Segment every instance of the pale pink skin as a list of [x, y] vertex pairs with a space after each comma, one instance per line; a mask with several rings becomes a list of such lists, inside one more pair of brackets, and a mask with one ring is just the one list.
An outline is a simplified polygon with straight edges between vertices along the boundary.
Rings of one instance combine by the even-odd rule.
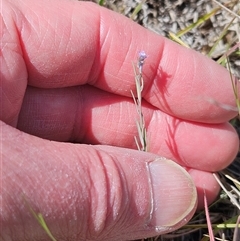
[[[211, 173], [225, 168], [234, 159], [239, 147], [237, 134], [227, 121], [238, 113], [220, 107], [209, 100], [235, 107], [235, 102], [229, 74], [225, 69], [198, 53], [180, 46], [139, 26], [122, 16], [91, 3], [60, 0], [18, 0], [11, 1], [1, 1], [1, 87], [0, 92], [1, 113], [1, 189], [1, 232], [3, 240], [10, 236], [14, 240], [47, 240], [46, 236], [29, 211], [24, 199], [38, 212], [42, 213], [51, 230], [58, 240], [119, 240], [130, 239], [156, 235], [161, 233], [145, 226], [149, 213], [149, 186], [146, 163], [151, 163], [158, 155], [172, 159], [185, 168], [192, 177], [198, 192], [198, 208], [203, 208], [203, 190], [205, 190], [209, 204], [215, 199], [219, 191], [219, 187]], [[136, 123], [136, 110], [129, 90], [135, 90], [135, 85], [132, 64], [142, 49], [148, 56], [143, 67], [144, 82], [143, 101], [150, 153], [144, 153], [130, 150], [136, 148], [133, 136], [137, 136]], [[180, 195], [191, 185], [191, 181], [186, 182], [186, 176], [181, 175], [174, 191]], [[196, 200], [181, 220], [175, 223], [171, 229], [175, 229], [188, 221], [195, 211]], [[181, 203], [176, 200], [176, 206], [162, 207], [163, 219], [168, 218], [168, 210], [181, 207], [187, 209], [190, 203], [186, 201]], [[172, 177], [166, 177], [163, 187], [170, 183]], [[190, 200], [193, 194], [189, 191], [185, 196]], [[138, 182], [141, 188], [141, 195], [136, 190]], [[169, 163], [162, 162], [168, 168]], [[99, 144], [93, 146], [83, 144]]]

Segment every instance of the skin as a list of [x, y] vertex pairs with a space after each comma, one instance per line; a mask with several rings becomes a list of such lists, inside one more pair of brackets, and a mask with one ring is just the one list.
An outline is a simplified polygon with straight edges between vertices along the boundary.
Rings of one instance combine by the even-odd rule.
[[[57, 240], [126, 240], [154, 236], [174, 230], [185, 224], [191, 217], [197, 208], [203, 208], [203, 193], [205, 192], [209, 203], [215, 199], [220, 189], [211, 173], [224, 168], [233, 161], [239, 146], [237, 134], [227, 121], [238, 114], [212, 102], [235, 106], [229, 73], [223, 68], [200, 54], [180, 46], [137, 25], [125, 17], [91, 3], [64, 0], [36, 1], [25, 0], [13, 1], [1, 0], [1, 81], [0, 97], [1, 109], [0, 115], [1, 123], [1, 177], [0, 196], [1, 240], [50, 240], [30, 212], [30, 208], [42, 214], [49, 228]], [[149, 143], [149, 153], [137, 152], [133, 136], [137, 136], [136, 123], [136, 110], [130, 92], [135, 89], [134, 75], [132, 65], [141, 50], [145, 51], [148, 56], [143, 67], [144, 84], [143, 97], [143, 111], [146, 123]]]

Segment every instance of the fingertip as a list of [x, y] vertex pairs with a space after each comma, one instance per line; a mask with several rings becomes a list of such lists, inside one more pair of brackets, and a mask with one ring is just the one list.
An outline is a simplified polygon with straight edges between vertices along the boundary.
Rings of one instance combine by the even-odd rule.
[[193, 169], [189, 169], [188, 171], [191, 176], [191, 177], [195, 184], [197, 190], [198, 202], [197, 210], [202, 210], [204, 207], [204, 196], [206, 196], [207, 200], [207, 202], [209, 205], [215, 201], [218, 196], [220, 191], [220, 187], [213, 174], [214, 173], [208, 172], [206, 172]]
[[[179, 121], [179, 124], [175, 126], [170, 126], [169, 136], [168, 138], [167, 147], [170, 153], [168, 156], [177, 162], [182, 166], [192, 168], [209, 172], [215, 172], [223, 169], [227, 167], [234, 159], [238, 152], [239, 146], [239, 139], [237, 134], [234, 128], [228, 123], [217, 124], [213, 125], [190, 122], [183, 122]], [[171, 131], [174, 132], [174, 136], [171, 135]]]
[[153, 209], [152, 218], [149, 224], [150, 226], [154, 226], [157, 231], [162, 233], [172, 231], [187, 223], [194, 213], [197, 203], [197, 194], [195, 186], [189, 174], [181, 167], [175, 163], [170, 160], [164, 159], [157, 159], [149, 164], [149, 168], [151, 179], [153, 202]]

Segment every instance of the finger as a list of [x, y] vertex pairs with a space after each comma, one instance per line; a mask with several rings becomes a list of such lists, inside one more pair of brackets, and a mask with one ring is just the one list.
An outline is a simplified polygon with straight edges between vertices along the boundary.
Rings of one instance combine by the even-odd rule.
[[206, 195], [208, 200], [207, 201], [208, 204], [213, 203], [216, 199], [219, 194], [220, 190], [220, 187], [213, 175], [213, 173], [201, 171], [202, 170], [188, 169], [187, 170], [188, 172], [191, 176], [194, 181], [197, 185], [198, 205], [198, 210], [202, 209], [205, 207], [204, 204], [204, 196]]
[[0, 98], [1, 108], [0, 115], [0, 119], [13, 126], [17, 126], [17, 119], [21, 106], [27, 84], [27, 71], [22, 52], [21, 46], [19, 42], [19, 33], [16, 28], [11, 17], [13, 13], [8, 1], [1, 1], [1, 8], [5, 11], [1, 11], [0, 24], [1, 25], [0, 32], [0, 39], [1, 37], [0, 46], [1, 51], [0, 58], [0, 81], [1, 79]]
[[196, 207], [196, 191], [194, 185], [186, 171], [172, 162], [152, 154], [105, 146], [91, 146], [52, 142], [28, 135], [1, 123], [2, 133], [1, 137], [3, 162], [2, 169], [0, 173], [2, 182], [1, 196], [2, 210], [0, 217], [2, 221], [2, 231], [1, 236], [4, 240], [10, 237], [14, 239], [13, 235], [17, 235], [18, 240], [46, 240], [47, 236], [31, 213], [30, 208], [35, 212], [42, 214], [47, 225], [54, 237], [58, 240], [123, 240], [141, 238], [156, 235], [173, 230], [183, 225], [190, 219]]
[[[28, 73], [29, 84], [37, 87], [54, 88], [77, 85], [90, 84], [102, 89], [119, 95], [130, 96], [130, 91], [135, 89], [132, 63], [137, 57], [139, 51], [144, 50], [148, 56], [144, 69], [145, 88], [143, 94], [144, 98], [152, 105], [172, 115], [193, 121], [218, 123], [226, 121], [236, 115], [236, 111], [228, 110], [220, 106], [236, 106], [229, 74], [221, 67], [205, 57], [190, 50], [182, 47], [139, 26], [122, 16], [90, 3], [63, 1], [44, 1], [38, 1], [34, 2], [25, 0], [25, 5], [20, 2], [14, 2], [20, 13], [17, 20], [13, 17], [11, 24], [22, 30], [20, 36], [25, 61]], [[88, 20], [91, 15], [91, 21]]]
[[[36, 88], [28, 88], [19, 118], [18, 128], [23, 131], [44, 138], [52, 140], [94, 144], [101, 144], [136, 149], [137, 147], [133, 136], [138, 136], [136, 124], [138, 117], [135, 106], [131, 98], [123, 97], [99, 90], [90, 86], [81, 86], [77, 88], [59, 89], [47, 89], [43, 90]], [[146, 103], [143, 109], [147, 134], [148, 151], [174, 160], [183, 166], [213, 172], [221, 170], [231, 163], [237, 154], [239, 146], [238, 136], [229, 123], [217, 124], [198, 124], [181, 120], [168, 115], [151, 106]]]

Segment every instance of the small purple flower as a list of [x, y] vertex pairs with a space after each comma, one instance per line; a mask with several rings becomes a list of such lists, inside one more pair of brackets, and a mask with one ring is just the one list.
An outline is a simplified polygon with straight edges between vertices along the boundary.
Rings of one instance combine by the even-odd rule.
[[140, 51], [139, 54], [139, 61], [144, 61], [147, 57], [146, 53], [144, 51]]
[[142, 72], [142, 68], [144, 63], [144, 61], [147, 57], [146, 53], [144, 51], [140, 51], [138, 57], [138, 66], [140, 73]]

